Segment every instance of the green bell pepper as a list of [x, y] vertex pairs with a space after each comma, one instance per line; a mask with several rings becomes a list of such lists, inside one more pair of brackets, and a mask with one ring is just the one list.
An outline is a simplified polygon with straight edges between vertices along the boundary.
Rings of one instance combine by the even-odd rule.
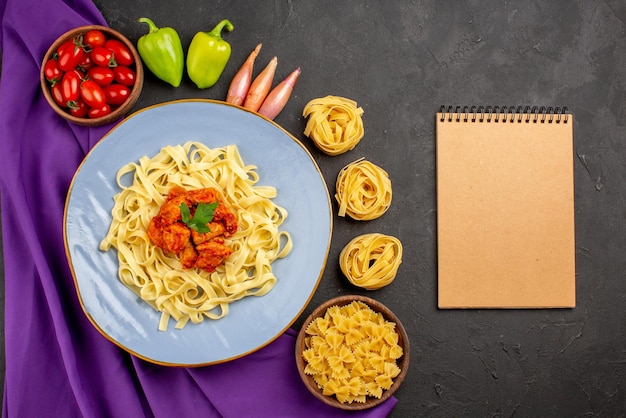
[[138, 51], [143, 61], [150, 71], [160, 79], [176, 87], [180, 85], [182, 78], [184, 66], [184, 54], [182, 44], [179, 36], [175, 29], [169, 27], [159, 28], [149, 18], [141, 18], [137, 21], [149, 24], [149, 33], [140, 37], [137, 43]]
[[224, 19], [215, 26], [215, 28], [209, 32], [199, 32], [195, 34], [190, 44], [187, 55], [187, 72], [191, 80], [201, 89], [207, 88], [213, 86], [219, 79], [231, 55], [231, 47], [229, 43], [222, 39], [221, 34], [222, 30], [232, 31], [234, 28], [233, 24], [228, 20]]

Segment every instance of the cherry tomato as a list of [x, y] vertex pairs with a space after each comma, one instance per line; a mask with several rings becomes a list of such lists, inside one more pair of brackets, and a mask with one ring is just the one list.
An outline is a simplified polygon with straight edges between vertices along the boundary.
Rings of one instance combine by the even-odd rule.
[[[105, 67], [96, 66], [92, 68], [87, 72], [87, 77], [95, 82], [99, 85], [103, 87], [107, 86], [113, 82], [114, 78], [114, 72], [111, 68]], [[114, 69], [120, 68], [119, 66]]]
[[91, 118], [98, 118], [107, 115], [111, 112], [111, 109], [109, 105], [105, 104], [103, 107], [99, 108], [90, 108], [88, 111], [88, 116]]
[[57, 49], [56, 53], [57, 57], [56, 57], [58, 61], [58, 56], [62, 53], [63, 53], [66, 48], [72, 47], [75, 45], [73, 39], [69, 39], [60, 45]]
[[95, 81], [91, 80], [84, 80], [80, 85], [80, 96], [89, 107], [96, 108], [102, 108], [106, 103], [105, 95], [102, 87], [98, 85]]
[[55, 84], [61, 80], [63, 73], [60, 69], [57, 60], [53, 59], [49, 59], [44, 66], [44, 76], [50, 83]]
[[80, 95], [80, 91], [81, 77], [78, 71], [75, 70], [65, 73], [62, 79], [61, 84], [62, 99], [66, 107], [69, 102], [73, 102], [77, 101]]
[[104, 47], [96, 47], [90, 52], [92, 62], [98, 66], [107, 67], [113, 67], [117, 66], [116, 60], [115, 60], [113, 52], [109, 49]]
[[86, 71], [87, 71], [91, 68], [94, 67], [90, 54], [86, 53], [85, 53], [83, 58], [81, 62], [80, 62], [78, 66], [81, 70]]
[[91, 30], [86, 32], [84, 36], [83, 43], [93, 49], [97, 47], [103, 47], [106, 41], [106, 38], [103, 32], [99, 30]]
[[118, 66], [113, 69], [114, 80], [119, 83], [126, 86], [133, 86], [136, 80], [136, 73], [131, 69], [125, 66]]
[[130, 95], [130, 90], [128, 87], [121, 84], [112, 84], [104, 88], [104, 91], [106, 102], [111, 105], [119, 105], [125, 102]]
[[51, 94], [54, 100], [57, 104], [63, 108], [67, 107], [66, 106], [66, 102], [64, 100], [62, 90], [61, 83], [55, 83], [55, 84], [51, 86]]
[[60, 69], [65, 72], [70, 71], [76, 68], [80, 63], [83, 59], [85, 52], [83, 48], [78, 39], [73, 39], [67, 41], [59, 47], [57, 51], [58, 57], [58, 64]]
[[69, 111], [71, 115], [82, 118], [86, 116], [89, 109], [89, 107], [83, 100], [79, 99], [79, 100], [71, 105]]
[[134, 63], [134, 59], [132, 54], [124, 43], [116, 39], [110, 39], [105, 42], [105, 47], [109, 49], [113, 52], [115, 60], [119, 65], [128, 66]]

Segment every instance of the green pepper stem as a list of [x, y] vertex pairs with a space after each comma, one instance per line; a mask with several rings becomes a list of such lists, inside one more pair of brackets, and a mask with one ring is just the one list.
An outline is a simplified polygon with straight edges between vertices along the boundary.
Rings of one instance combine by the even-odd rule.
[[228, 31], [229, 32], [233, 30], [234, 28], [233, 24], [227, 19], [224, 19], [218, 23], [215, 27], [215, 28], [210, 31], [209, 34], [210, 35], [219, 39], [221, 39], [221, 33], [224, 29]]
[[158, 31], [159, 29], [154, 23], [151, 19], [143, 17], [139, 19], [138, 18], [138, 22], [143, 23], [147, 23], [149, 26], [149, 31], [150, 33], [154, 33]]

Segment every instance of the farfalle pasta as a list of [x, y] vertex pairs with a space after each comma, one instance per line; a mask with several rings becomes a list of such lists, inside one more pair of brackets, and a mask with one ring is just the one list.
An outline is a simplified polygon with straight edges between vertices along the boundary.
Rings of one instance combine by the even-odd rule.
[[356, 220], [372, 220], [380, 217], [387, 211], [391, 204], [392, 198], [392, 184], [387, 172], [380, 167], [362, 158], [345, 166], [339, 173], [336, 182], [336, 190], [335, 197], [339, 205], [338, 215], [343, 217], [347, 215]]
[[352, 284], [370, 290], [379, 289], [391, 283], [395, 278], [399, 267], [402, 261], [402, 243], [395, 237], [378, 233], [359, 235], [353, 239], [342, 249], [339, 259], [339, 264], [342, 272]]
[[334, 156], [341, 154], [353, 149], [360, 141], [364, 135], [364, 130], [362, 118], [363, 110], [355, 101], [341, 97], [331, 95], [311, 100], [304, 108], [303, 116], [309, 118], [303, 133], [312, 139], [316, 146], [327, 155]]
[[399, 334], [395, 331], [396, 324], [385, 319], [382, 314], [371, 309], [365, 302], [355, 301], [343, 306], [334, 305], [328, 308], [323, 316], [317, 317], [305, 329], [304, 350], [301, 355], [305, 361], [304, 373], [311, 376], [325, 396], [335, 396], [340, 403], [364, 402], [370, 397], [381, 398], [385, 390], [390, 388], [401, 371], [396, 361], [405, 354], [399, 343]]

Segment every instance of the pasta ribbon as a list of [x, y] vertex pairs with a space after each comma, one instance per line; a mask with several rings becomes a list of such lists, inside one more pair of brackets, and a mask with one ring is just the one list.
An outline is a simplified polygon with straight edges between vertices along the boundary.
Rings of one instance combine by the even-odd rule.
[[[271, 290], [278, 280], [272, 271], [272, 262], [289, 254], [292, 248], [291, 237], [288, 232], [279, 229], [288, 215], [287, 211], [270, 200], [277, 195], [274, 187], [257, 185], [259, 178], [254, 165], [245, 166], [235, 145], [211, 149], [200, 143], [191, 141], [181, 145], [164, 147], [153, 157], [144, 156], [137, 161], [126, 164], [118, 171], [116, 179], [121, 191], [115, 195], [109, 231], [100, 243], [100, 251], [117, 248], [119, 267], [118, 273], [120, 281], [161, 314], [158, 329], [165, 332], [170, 318], [176, 321], [176, 328], [183, 328], [188, 322], [199, 323], [207, 319], [219, 319], [228, 314], [230, 303], [248, 296], [262, 296]], [[214, 188], [221, 192], [223, 201], [238, 218], [238, 231], [224, 241], [235, 251], [212, 273], [198, 269], [184, 269], [176, 254], [168, 254], [152, 243], [147, 233], [150, 220], [157, 214], [169, 191], [174, 185], [187, 189]]]
[[379, 233], [361, 235], [353, 239], [342, 249], [339, 259], [340, 269], [346, 277], [353, 285], [370, 290], [379, 289], [391, 283], [395, 278], [399, 267], [402, 262], [402, 244], [397, 238]]
[[[360, 301], [354, 301], [346, 305], [329, 307], [323, 315], [313, 320], [305, 330], [304, 350], [301, 354], [306, 363], [304, 372], [312, 377], [325, 396], [335, 396], [340, 403], [364, 403], [368, 397], [380, 398], [385, 390], [389, 389], [401, 371], [396, 362], [402, 356], [403, 350], [399, 343], [399, 335], [395, 329], [396, 323], [385, 319], [380, 312], [376, 312], [365, 303]], [[337, 325], [326, 326], [333, 323]]]
[[311, 100], [304, 108], [303, 116], [309, 118], [304, 131], [305, 135], [311, 138], [319, 149], [328, 155], [335, 156], [353, 149], [360, 141], [364, 135], [364, 131], [362, 118], [363, 110], [355, 101], [342, 97], [328, 96]]
[[343, 167], [339, 173], [336, 182], [336, 192], [335, 197], [339, 205], [338, 215], [343, 217], [347, 215], [356, 220], [372, 220], [380, 217], [387, 211], [391, 204], [392, 198], [392, 185], [387, 172], [378, 166], [364, 159], [360, 159]]

